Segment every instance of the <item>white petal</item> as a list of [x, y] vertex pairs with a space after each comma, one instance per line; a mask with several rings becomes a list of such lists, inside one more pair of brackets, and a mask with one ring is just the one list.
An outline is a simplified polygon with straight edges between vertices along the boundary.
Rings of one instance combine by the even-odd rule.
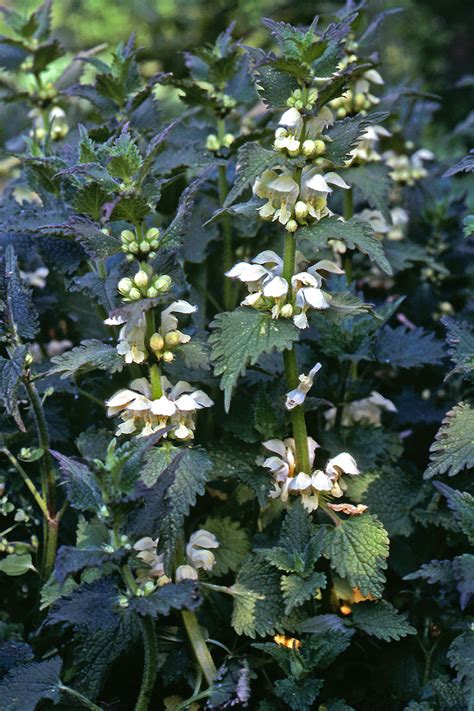
[[297, 288], [302, 284], [308, 286], [315, 287], [319, 287], [321, 284], [321, 278], [317, 275], [312, 275], [307, 271], [305, 272], [300, 272], [292, 276], [291, 280], [292, 286], [295, 290]]
[[104, 320], [104, 324], [114, 326], [121, 325], [125, 323], [126, 323], [126, 319], [122, 316], [113, 316]]
[[213, 407], [214, 403], [207, 395], [203, 390], [197, 390], [190, 394], [192, 398], [196, 404], [199, 409], [209, 407]]
[[314, 271], [323, 270], [332, 273], [340, 275], [345, 273], [343, 269], [335, 263], [329, 260], [320, 260], [315, 264], [311, 267], [309, 267], [308, 272], [311, 273]]
[[263, 285], [263, 295], [267, 297], [279, 298], [287, 294], [288, 290], [288, 283], [283, 277], [276, 276]]
[[123, 389], [114, 394], [110, 399], [105, 402], [106, 406], [111, 408], [122, 407], [131, 402], [137, 395], [137, 393], [131, 390], [127, 389]]
[[300, 329], [306, 329], [308, 326], [308, 320], [306, 315], [305, 312], [301, 312], [301, 313], [294, 316], [293, 319], [294, 324]]
[[343, 452], [328, 461], [326, 468], [326, 473], [330, 476], [337, 475], [341, 473], [352, 475], [357, 475], [360, 473], [354, 458], [348, 452]]
[[379, 393], [373, 390], [368, 400], [373, 404], [388, 412], [398, 412], [397, 408], [392, 401], [384, 397]]
[[170, 400], [165, 396], [163, 396], [158, 399], [152, 401], [151, 406], [151, 412], [156, 415], [161, 416], [170, 416], [176, 413], [176, 407], [175, 403]]
[[312, 287], [304, 287], [298, 291], [297, 296], [297, 304], [298, 302], [298, 297], [302, 296], [305, 303], [309, 304], [312, 308], [317, 309], [324, 309], [329, 307], [329, 304], [326, 299], [321, 289], [316, 288]]
[[323, 175], [316, 173], [308, 178], [305, 182], [305, 188], [310, 191], [328, 193], [332, 192], [332, 189], [330, 188]]
[[263, 267], [256, 264], [250, 264], [246, 262], [240, 262], [230, 269], [226, 274], [229, 278], [236, 278], [244, 282], [250, 282], [255, 281], [257, 282], [269, 272]]
[[312, 480], [310, 476], [303, 472], [300, 472], [296, 477], [292, 479], [289, 486], [290, 490], [295, 491], [304, 491], [309, 488], [312, 484]]
[[139, 378], [134, 380], [130, 383], [130, 387], [145, 396], [151, 399], [151, 391], [149, 381], [145, 378]]
[[319, 448], [319, 445], [313, 438], [309, 437], [307, 439], [309, 457], [310, 465], [312, 466], [314, 459], [316, 449]]
[[252, 263], [259, 264], [274, 264], [278, 267], [283, 268], [283, 259], [272, 250], [264, 250], [252, 259]]
[[327, 474], [319, 470], [314, 472], [311, 478], [312, 485], [316, 490], [321, 491], [329, 491], [333, 488], [333, 483]]
[[306, 392], [304, 392], [298, 388], [297, 388], [287, 393], [286, 399], [285, 406], [287, 410], [291, 410], [303, 403], [306, 397]]
[[176, 570], [176, 582], [178, 583], [184, 580], [188, 579], [192, 579], [197, 580], [198, 578], [198, 574], [194, 567], [190, 565], [180, 565]]
[[277, 193], [290, 194], [296, 190], [296, 195], [299, 189], [298, 185], [290, 174], [285, 174], [280, 176], [271, 182], [268, 187], [273, 191]]
[[270, 451], [280, 455], [281, 457], [286, 459], [286, 448], [285, 444], [282, 440], [276, 439], [272, 439], [266, 441], [262, 443], [265, 448]]
[[250, 306], [254, 306], [259, 300], [262, 296], [263, 291], [258, 291], [248, 295], [246, 298], [241, 301], [241, 305], [243, 306], [247, 305]]
[[288, 128], [295, 129], [300, 132], [302, 128], [303, 124], [303, 119], [299, 111], [295, 108], [290, 108], [282, 115], [279, 121], [279, 125]]
[[336, 172], [330, 172], [325, 174], [325, 178], [328, 184], [329, 183], [345, 189], [349, 189], [350, 187]]
[[178, 439], [184, 440], [192, 437], [193, 434], [191, 429], [190, 429], [182, 423], [173, 431], [173, 433], [174, 437]]

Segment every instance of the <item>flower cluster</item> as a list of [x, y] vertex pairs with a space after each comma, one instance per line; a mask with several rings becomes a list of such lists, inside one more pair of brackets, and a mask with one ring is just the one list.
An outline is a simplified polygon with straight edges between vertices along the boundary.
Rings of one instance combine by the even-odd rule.
[[171, 284], [171, 278], [167, 275], [155, 275], [151, 266], [147, 264], [142, 263], [138, 272], [131, 278], [126, 277], [121, 279], [118, 284], [118, 289], [124, 301], [137, 301], [145, 297], [150, 298], [154, 298], [169, 291]]
[[399, 154], [392, 150], [385, 152], [382, 157], [386, 164], [391, 170], [389, 174], [394, 181], [403, 185], [413, 186], [415, 182], [427, 176], [427, 171], [423, 164], [424, 161], [432, 160], [435, 157], [431, 151], [422, 148], [414, 152], [410, 155], [406, 154]]
[[274, 252], [269, 249], [257, 255], [251, 262], [239, 262], [225, 274], [230, 278], [237, 279], [246, 284], [250, 294], [241, 302], [241, 306], [250, 306], [257, 309], [270, 311], [273, 318], [292, 318], [296, 326], [301, 329], [308, 328], [307, 311], [313, 309], [324, 309], [329, 307], [329, 296], [321, 289], [323, 278], [319, 271], [325, 271], [341, 275], [344, 271], [334, 263], [327, 260], [322, 260], [303, 271], [294, 274], [289, 282], [282, 276], [283, 266], [283, 260]]
[[218, 152], [222, 148], [229, 148], [235, 140], [235, 136], [231, 133], [226, 133], [221, 140], [217, 135], [213, 134], [208, 134], [206, 141], [206, 146], [207, 150], [214, 152]]
[[219, 548], [219, 543], [215, 535], [203, 529], [200, 529], [192, 534], [186, 547], [186, 564], [179, 565], [176, 571], [176, 582], [180, 582], [185, 579], [198, 579], [198, 570], [202, 569], [206, 571], [211, 571], [215, 563], [215, 556], [211, 549]]
[[[354, 401], [346, 405], [343, 410], [341, 425], [344, 427], [351, 427], [357, 424], [380, 427], [383, 412], [396, 413], [397, 409], [393, 402], [374, 390], [369, 397]], [[336, 408], [334, 407], [327, 410], [324, 414], [328, 426], [334, 425], [336, 417]]]
[[376, 125], [367, 127], [359, 139], [354, 149], [350, 152], [351, 158], [348, 162], [349, 165], [362, 163], [377, 162], [382, 161], [382, 156], [377, 149], [381, 139], [392, 135], [387, 129], [381, 126]]
[[65, 138], [69, 132], [69, 128], [64, 110], [56, 106], [51, 109], [47, 114], [47, 118], [45, 118], [45, 112], [39, 108], [32, 109], [29, 113], [29, 117], [32, 119], [33, 127], [29, 135], [37, 141], [43, 141], [49, 136], [51, 140], [56, 141]]
[[115, 434], [133, 434], [139, 437], [144, 437], [166, 428], [171, 428], [162, 435], [181, 441], [186, 441], [194, 438], [195, 421], [197, 410], [213, 406], [213, 401], [201, 390], [196, 390], [188, 383], [180, 380], [174, 387], [165, 376], [161, 376], [161, 389], [163, 394], [157, 398], [152, 397], [151, 385], [146, 378], [140, 378], [132, 381], [129, 388], [118, 391], [106, 403], [108, 416], [119, 416], [122, 421]]
[[287, 106], [296, 108], [300, 110], [305, 109], [310, 112], [318, 98], [319, 93], [316, 88], [307, 89], [305, 88], [296, 88], [287, 100]]
[[135, 232], [128, 229], [123, 230], [120, 234], [120, 238], [122, 246], [121, 249], [126, 255], [127, 260], [131, 261], [135, 258], [144, 259], [156, 257], [156, 250], [159, 244], [159, 238], [160, 232], [158, 228], [153, 227], [147, 230], [146, 233], [140, 236]]
[[133, 546], [134, 551], [137, 551], [137, 560], [145, 566], [137, 569], [137, 577], [140, 582], [146, 582], [155, 579], [159, 587], [171, 581], [165, 574], [164, 569], [164, 558], [163, 554], [158, 554], [157, 550], [158, 540], [150, 537], [143, 537], [137, 541]]
[[377, 210], [364, 209], [357, 215], [362, 219], [370, 223], [374, 231], [374, 236], [380, 239], [385, 238], [394, 241], [399, 241], [405, 238], [405, 232], [409, 218], [407, 211], [400, 207], [395, 207], [390, 210], [391, 224], [388, 223], [381, 212]]
[[274, 147], [277, 151], [285, 153], [291, 156], [302, 155], [308, 158], [317, 157], [323, 155], [326, 149], [323, 132], [327, 128], [335, 121], [333, 115], [329, 108], [323, 107], [317, 115], [305, 120], [297, 108], [292, 108], [286, 111], [281, 117], [275, 135]]
[[[333, 497], [338, 498], [342, 497], [346, 488], [343, 475], [355, 476], [360, 473], [353, 457], [349, 453], [344, 452], [329, 460], [323, 470], [316, 469], [310, 474], [296, 471], [295, 441], [291, 437], [283, 440], [274, 439], [263, 442], [263, 447], [274, 454], [261, 462], [262, 466], [270, 471], [273, 478], [274, 488], [269, 497], [278, 498], [283, 502], [287, 502], [290, 495], [300, 496], [303, 505], [307, 511], [311, 512], [318, 508], [321, 498]], [[311, 469], [314, 462], [316, 449], [320, 446], [312, 438], [308, 436], [308, 452]]]
[[[329, 102], [330, 107], [335, 110], [337, 118], [343, 118], [354, 113], [360, 113], [365, 114], [372, 107], [379, 103], [380, 99], [371, 93], [371, 84], [383, 86], [384, 82], [380, 74], [374, 69], [369, 69], [355, 79], [351, 87], [344, 92], [341, 96], [334, 99]], [[357, 62], [357, 55], [351, 54], [343, 59], [338, 66], [338, 71], [341, 72], [349, 65]]]

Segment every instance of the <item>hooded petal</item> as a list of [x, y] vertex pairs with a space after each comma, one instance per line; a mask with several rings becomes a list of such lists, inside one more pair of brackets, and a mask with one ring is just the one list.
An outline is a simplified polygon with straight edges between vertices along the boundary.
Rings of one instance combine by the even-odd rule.
[[176, 404], [164, 395], [158, 399], [152, 401], [151, 406], [151, 412], [156, 415], [166, 417], [173, 415], [176, 411]]
[[288, 283], [283, 277], [277, 276], [267, 281], [264, 282], [263, 291], [263, 295], [267, 297], [279, 298], [286, 295], [288, 291]]
[[326, 466], [326, 472], [330, 477], [344, 473], [350, 475], [358, 475], [359, 473], [355, 459], [348, 452], [343, 452], [329, 460]]
[[326, 173], [324, 177], [327, 183], [329, 183], [345, 189], [349, 189], [350, 187], [337, 173], [333, 172], [328, 172], [330, 173]]
[[328, 475], [321, 471], [317, 470], [312, 474], [311, 481], [312, 485], [316, 490], [321, 491], [332, 491], [333, 483]]

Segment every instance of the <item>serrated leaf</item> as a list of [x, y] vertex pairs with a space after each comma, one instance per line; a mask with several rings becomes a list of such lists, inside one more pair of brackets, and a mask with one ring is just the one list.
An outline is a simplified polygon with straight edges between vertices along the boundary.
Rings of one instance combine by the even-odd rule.
[[350, 219], [344, 222], [333, 215], [308, 227], [300, 227], [296, 233], [297, 244], [309, 259], [316, 258], [320, 251], [327, 247], [328, 241], [334, 239], [342, 241], [350, 249], [356, 249], [366, 255], [382, 269], [388, 275], [392, 275], [392, 269], [384, 253], [381, 243], [374, 235], [373, 229], [370, 224], [356, 217]]
[[361, 166], [350, 168], [344, 171], [344, 178], [347, 183], [360, 192], [371, 208], [380, 211], [388, 222], [391, 222], [389, 206], [389, 195], [392, 182], [388, 175], [388, 169], [385, 165], [378, 163], [369, 163]]
[[285, 604], [285, 614], [290, 614], [295, 608], [300, 606], [314, 595], [318, 589], [325, 588], [327, 583], [325, 573], [314, 572], [307, 578], [303, 578], [298, 575], [284, 575], [281, 579], [281, 588]]
[[59, 584], [62, 585], [68, 576], [79, 572], [85, 569], [93, 569], [95, 568], [104, 569], [107, 563], [119, 562], [127, 552], [123, 549], [110, 553], [105, 551], [101, 548], [76, 548], [72, 546], [61, 546], [57, 553], [55, 564], [55, 575]]
[[264, 148], [255, 142], [250, 142], [243, 145], [238, 151], [236, 167], [236, 173], [234, 183], [230, 191], [225, 200], [223, 207], [227, 208], [232, 205], [235, 201], [249, 185], [253, 184], [257, 177], [263, 173], [263, 171], [275, 165], [281, 158], [274, 151], [270, 151]]
[[474, 497], [469, 493], [456, 490], [441, 482], [434, 482], [434, 486], [445, 496], [449, 507], [453, 512], [454, 517], [463, 532], [467, 537], [470, 543], [474, 545]]
[[360, 629], [369, 635], [385, 641], [389, 641], [394, 640], [398, 641], [403, 637], [417, 633], [416, 629], [409, 624], [406, 618], [402, 615], [388, 602], [383, 600], [376, 602], [361, 602], [353, 605], [351, 619], [356, 628]]
[[30, 289], [25, 286], [21, 279], [16, 255], [12, 246], [8, 245], [5, 251], [2, 266], [1, 288], [2, 296], [8, 327], [11, 333], [27, 340], [33, 340], [38, 330], [38, 313], [32, 302]]
[[236, 582], [231, 588], [234, 599], [234, 605], [232, 617], [232, 625], [238, 635], [246, 635], [253, 638], [269, 634], [273, 634], [281, 629], [281, 623], [284, 613], [282, 596], [280, 590], [280, 575], [274, 568], [257, 556], [250, 555], [242, 566], [237, 577]]
[[465, 554], [454, 558], [452, 567], [457, 589], [460, 595], [460, 604], [462, 611], [469, 605], [471, 598], [474, 594], [474, 554]]
[[215, 375], [221, 376], [221, 387], [225, 394], [225, 408], [228, 413], [233, 390], [240, 375], [244, 375], [246, 368], [250, 365], [255, 365], [261, 355], [275, 350], [282, 351], [290, 347], [299, 337], [298, 330], [291, 321], [282, 319], [274, 320], [267, 314], [248, 308], [239, 308], [232, 312], [225, 312], [217, 315], [211, 326], [214, 330], [209, 339], [211, 346], [211, 358], [214, 364]]
[[448, 659], [451, 665], [456, 671], [458, 675], [458, 680], [461, 681], [466, 691], [466, 698], [469, 704], [468, 709], [471, 711], [472, 705], [472, 700], [474, 697], [474, 631], [470, 629], [454, 639], [449, 648], [447, 654]]
[[210, 691], [211, 691], [207, 704], [207, 708], [212, 709], [224, 709], [239, 705], [244, 708], [248, 706], [248, 702], [250, 698], [250, 672], [248, 664], [246, 660], [230, 658], [219, 668]]
[[[369, 470], [390, 462], [394, 463], [398, 461], [403, 451], [403, 444], [398, 433], [388, 431], [381, 427], [355, 425], [351, 427], [342, 427], [339, 431], [333, 430], [321, 433], [320, 438], [324, 447], [330, 451], [349, 451], [356, 460], [361, 470]], [[357, 485], [357, 477], [353, 483]]]
[[30, 662], [16, 666], [0, 681], [0, 695], [2, 707], [7, 711], [34, 711], [41, 700], [48, 699], [55, 703], [60, 700], [60, 674], [62, 661], [59, 655], [45, 661], [37, 662]]
[[70, 595], [64, 596], [54, 603], [48, 614], [45, 624], [50, 625], [61, 623], [94, 632], [96, 630], [111, 630], [117, 627], [119, 616], [115, 609], [119, 593], [119, 589], [115, 583], [115, 579], [110, 576], [104, 576], [93, 582], [83, 584], [74, 589]]
[[208, 517], [202, 526], [203, 529], [214, 534], [219, 542], [219, 547], [213, 551], [215, 556], [216, 561], [211, 572], [213, 576], [219, 576], [224, 575], [231, 571], [237, 571], [241, 563], [246, 557], [249, 552], [250, 544], [248, 536], [245, 530], [241, 528], [240, 524], [227, 516], [223, 518], [213, 517]]
[[449, 375], [456, 373], [463, 375], [470, 375], [474, 370], [474, 329], [469, 323], [458, 322], [448, 318], [440, 319], [447, 330], [446, 340], [449, 346], [449, 353], [451, 360], [455, 363], [455, 367]]
[[148, 596], [135, 598], [131, 600], [127, 609], [127, 613], [136, 613], [142, 616], [146, 617], [150, 616], [154, 619], [160, 616], [168, 616], [172, 610], [178, 610], [185, 609], [193, 611], [199, 607], [202, 601], [198, 584], [192, 580], [185, 580], [176, 584], [172, 583], [168, 583], [160, 587]]
[[2, 676], [12, 668], [20, 664], [28, 662], [33, 659], [33, 651], [30, 645], [21, 641], [12, 640], [9, 640], [0, 642], [0, 673]]
[[284, 679], [276, 681], [274, 687], [276, 696], [283, 700], [286, 705], [294, 711], [309, 711], [314, 708], [314, 704], [324, 683], [323, 679], [307, 678], [303, 680]]
[[327, 144], [325, 158], [330, 161], [336, 166], [343, 166], [345, 162], [349, 157], [350, 152], [368, 125], [379, 124], [388, 116], [388, 112], [375, 112], [364, 116], [358, 114], [353, 117], [348, 117], [340, 121], [336, 121], [331, 128], [327, 130], [327, 135], [331, 138], [331, 142]]
[[365, 514], [344, 521], [326, 534], [324, 555], [330, 560], [332, 568], [353, 587], [358, 587], [364, 596], [371, 595], [375, 597], [381, 597], [385, 581], [385, 576], [383, 572], [387, 567], [386, 559], [389, 551], [389, 541], [387, 533], [377, 518], [369, 514]]
[[387, 325], [378, 332], [375, 350], [375, 357], [381, 363], [388, 364], [393, 367], [410, 368], [425, 365], [436, 365], [441, 363], [445, 355], [442, 342], [435, 339], [434, 334], [425, 332], [422, 328], [409, 329], [403, 325], [393, 329]]
[[54, 357], [50, 360], [55, 366], [47, 373], [50, 375], [59, 375], [61, 379], [78, 376], [96, 369], [109, 371], [111, 373], [119, 371], [123, 368], [123, 360], [119, 355], [114, 347], [95, 339], [82, 341], [80, 345], [60, 355]]
[[52, 453], [59, 463], [70, 504], [76, 509], [84, 511], [88, 510], [95, 511], [99, 509], [103, 502], [101, 490], [95, 476], [88, 466], [71, 457], [67, 457], [53, 450]]
[[24, 432], [25, 428], [20, 412], [18, 402], [18, 395], [21, 387], [27, 353], [27, 348], [24, 346], [18, 346], [13, 351], [9, 359], [0, 357], [0, 399], [8, 415], [12, 416], [17, 424], [20, 430]]
[[228, 442], [216, 442], [209, 454], [213, 465], [212, 478], [226, 478], [232, 481], [238, 480], [252, 488], [256, 494], [260, 507], [265, 507], [268, 502], [268, 496], [272, 486], [272, 479], [265, 470], [257, 465], [256, 460], [259, 449], [243, 445], [235, 439]]
[[430, 478], [434, 476], [446, 473], [450, 476], [454, 476], [465, 468], [474, 466], [474, 409], [466, 402], [461, 402], [446, 414], [441, 427], [435, 437], [435, 441], [430, 448], [430, 464], [423, 477]]
[[430, 562], [422, 565], [419, 570], [404, 576], [404, 580], [411, 580], [422, 579], [431, 584], [451, 585], [454, 581], [453, 576], [452, 561], [446, 560], [434, 560]]

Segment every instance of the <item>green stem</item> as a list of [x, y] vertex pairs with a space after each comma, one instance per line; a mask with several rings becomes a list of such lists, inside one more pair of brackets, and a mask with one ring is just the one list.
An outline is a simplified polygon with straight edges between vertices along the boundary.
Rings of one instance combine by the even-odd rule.
[[[290, 418], [295, 442], [297, 471], [300, 472], [310, 473], [310, 466], [308, 446], [308, 438], [303, 406], [297, 406], [290, 411]], [[283, 277], [291, 286], [291, 279], [294, 273], [295, 265], [296, 243], [292, 234], [288, 233], [285, 236]], [[298, 374], [298, 368], [295, 349], [285, 350], [283, 354], [285, 373], [287, 383], [290, 390], [296, 389], [299, 383]], [[291, 299], [291, 292], [289, 296]]]
[[0, 451], [4, 453], [21, 476], [26, 485], [42, 512], [44, 517], [47, 519], [49, 515], [48, 509], [46, 503], [37, 489], [35, 485], [13, 454], [6, 448], [1, 448]]
[[161, 398], [163, 394], [161, 382], [161, 374], [158, 364], [153, 364], [149, 369], [152, 399], [156, 399]]
[[[223, 218], [223, 263], [224, 271], [228, 271], [233, 265], [234, 255], [232, 241], [232, 228], [230, 215], [225, 214]], [[218, 187], [219, 201], [222, 208], [229, 191], [226, 174], [226, 169], [225, 165], [218, 165]], [[225, 276], [223, 295], [224, 306], [225, 310], [232, 310], [235, 305], [235, 291], [234, 284]], [[217, 120], [218, 139], [221, 144], [226, 132], [225, 119], [222, 118]]]
[[135, 707], [135, 711], [147, 711], [151, 701], [157, 673], [158, 661], [157, 641], [156, 637], [154, 621], [151, 617], [145, 617], [141, 619], [142, 636], [144, 648], [144, 667], [141, 686], [139, 696]]
[[195, 614], [188, 610], [182, 610], [181, 614], [185, 628], [196, 658], [209, 686], [213, 683], [216, 675], [216, 669], [210, 653], [208, 649]]
[[350, 219], [353, 215], [353, 189], [349, 188], [344, 191], [343, 200], [343, 216], [346, 221]]
[[190, 705], [197, 701], [207, 698], [211, 694], [210, 690], [205, 690], [205, 691], [195, 694], [191, 697], [177, 706], [175, 707], [175, 711], [184, 711], [190, 707]]
[[102, 711], [101, 707], [95, 704], [82, 694], [79, 692], [67, 686], [61, 684], [59, 687], [61, 691], [76, 699], [81, 702], [84, 706], [92, 711]]

